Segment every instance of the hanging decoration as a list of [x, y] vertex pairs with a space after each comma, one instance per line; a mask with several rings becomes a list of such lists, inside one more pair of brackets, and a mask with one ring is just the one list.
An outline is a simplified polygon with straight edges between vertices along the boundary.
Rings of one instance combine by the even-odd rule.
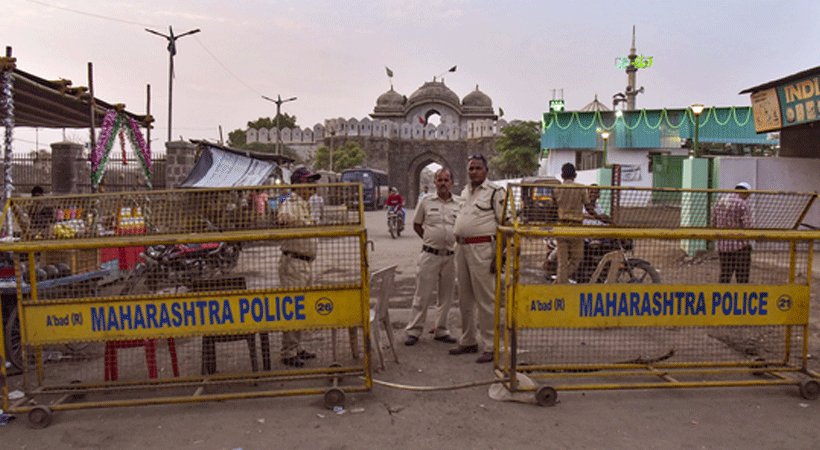
[[[569, 114], [563, 114], [562, 117], [569, 116], [569, 121], [565, 124], [559, 123], [559, 115], [555, 112], [549, 112], [545, 114], [544, 130], [550, 129], [554, 125], [563, 130], [567, 130], [576, 120], [580, 129], [587, 130], [597, 123], [597, 129], [610, 131], [614, 128], [619, 120], [623, 122], [624, 127], [628, 130], [635, 130], [640, 124], [642, 120], [650, 130], [657, 130], [664, 121], [667, 126], [673, 129], [679, 129], [687, 119], [692, 126], [696, 123], [691, 109], [686, 108], [678, 124], [674, 124], [670, 121], [667, 109], [662, 109], [655, 125], [650, 124], [647, 111], [643, 108], [634, 119], [634, 123], [630, 124], [627, 120], [626, 115], [616, 117], [614, 122], [609, 126], [605, 126], [602, 114], [598, 111], [591, 115], [590, 123], [586, 125], [581, 122], [581, 115], [576, 111]], [[700, 127], [704, 127], [713, 118], [718, 125], [723, 126], [727, 125], [730, 119], [734, 119], [735, 124], [739, 127], [745, 126], [751, 118], [751, 108], [747, 108], [745, 119], [741, 120], [736, 107], [732, 106], [726, 109], [726, 118], [722, 123], [718, 116], [719, 108], [715, 107], [706, 109], [700, 120]]]
[[118, 135], [120, 144], [121, 152], [121, 157], [123, 165], [128, 165], [125, 140], [126, 140], [124, 128], [120, 127]]
[[125, 152], [124, 135], [127, 135], [133, 149], [134, 149], [143, 171], [147, 187], [152, 188], [152, 168], [150, 151], [135, 120], [112, 109], [107, 112], [103, 120], [101, 131], [97, 145], [90, 154], [89, 159], [91, 163], [91, 182], [95, 190], [99, 185], [104, 175], [109, 156], [114, 144], [115, 137], [119, 131], [122, 145], [123, 161], [125, 161]]
[[[0, 57], [0, 109], [3, 117], [2, 124], [4, 128], [4, 137], [3, 176], [4, 182], [3, 199], [4, 205], [11, 196], [13, 188], [12, 171], [12, 148], [14, 124], [13, 74], [15, 66], [15, 59], [11, 57]], [[12, 219], [11, 214], [7, 214], [4, 229], [4, 233], [10, 233], [12, 228]]]

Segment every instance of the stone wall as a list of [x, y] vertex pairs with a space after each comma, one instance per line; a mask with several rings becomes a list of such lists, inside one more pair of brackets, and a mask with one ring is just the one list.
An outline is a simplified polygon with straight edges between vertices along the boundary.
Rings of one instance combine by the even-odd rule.
[[196, 145], [183, 141], [173, 141], [166, 143], [166, 179], [165, 184], [166, 188], [171, 189], [177, 188], [186, 178], [196, 163]]
[[[496, 136], [508, 123], [502, 119], [496, 121], [487, 119], [462, 121], [462, 123], [442, 123], [437, 126], [432, 124], [423, 124], [418, 121], [397, 122], [386, 120], [374, 120], [366, 117], [362, 119], [351, 118], [347, 119], [329, 119], [326, 126], [318, 123], [312, 128], [282, 128], [282, 144], [309, 144], [319, 142], [331, 136], [340, 137], [369, 137], [412, 140], [423, 140], [452, 141]], [[246, 132], [246, 143], [276, 143], [278, 139], [278, 132], [277, 128], [265, 129], [257, 129], [249, 128]]]

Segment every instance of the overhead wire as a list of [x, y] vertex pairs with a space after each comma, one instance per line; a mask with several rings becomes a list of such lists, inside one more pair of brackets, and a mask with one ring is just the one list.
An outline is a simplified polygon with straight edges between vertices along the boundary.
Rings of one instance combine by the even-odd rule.
[[139, 26], [144, 27], [158, 27], [153, 24], [148, 24], [126, 20], [78, 10], [61, 6], [54, 5], [49, 3], [37, 0], [27, 0], [28, 2], [38, 4], [47, 7], [66, 11], [95, 18]]

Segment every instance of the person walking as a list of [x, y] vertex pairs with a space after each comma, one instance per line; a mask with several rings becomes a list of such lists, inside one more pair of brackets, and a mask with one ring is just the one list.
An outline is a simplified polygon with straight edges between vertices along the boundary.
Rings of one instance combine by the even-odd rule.
[[454, 256], [455, 238], [453, 229], [460, 205], [451, 192], [453, 185], [451, 171], [446, 168], [441, 168], [435, 174], [436, 195], [426, 195], [416, 207], [413, 225], [414, 231], [423, 241], [418, 263], [418, 272], [413, 300], [410, 320], [405, 329], [406, 335], [405, 345], [411, 346], [417, 343], [423, 331], [429, 306], [434, 298], [433, 291], [437, 289], [438, 297], [436, 302], [434, 340], [450, 344], [458, 342], [448, 331], [447, 320], [452, 301], [455, 281], [455, 260]]
[[[740, 182], [735, 187], [736, 192], [725, 195], [719, 199], [713, 208], [711, 220], [713, 227], [721, 228], [742, 229], [751, 228], [751, 215], [747, 200], [750, 195], [751, 185], [747, 182]], [[752, 244], [747, 240], [718, 240], [717, 244], [720, 266], [719, 283], [730, 283], [733, 275], [735, 276], [737, 283], [749, 283]]]
[[[278, 270], [280, 282], [283, 287], [296, 287], [307, 288], [312, 284], [312, 263], [316, 259], [318, 243], [316, 238], [303, 238], [283, 240], [281, 247], [282, 254]], [[294, 227], [308, 226], [313, 224], [310, 207], [308, 200], [316, 191], [315, 186], [305, 186], [292, 189], [290, 194], [277, 210], [277, 222], [282, 225]], [[301, 331], [282, 332], [281, 362], [287, 366], [302, 367], [305, 360], [315, 358], [315, 354], [299, 348], [301, 337]], [[321, 174], [314, 174], [303, 167], [295, 170], [291, 175], [291, 184], [300, 184], [315, 183], [319, 178]]]
[[[487, 180], [488, 166], [486, 158], [480, 154], [473, 154], [468, 159], [468, 172], [470, 183], [465, 187], [461, 196], [463, 203], [454, 225], [454, 232], [457, 245], [455, 253], [462, 331], [458, 346], [449, 350], [450, 355], [457, 355], [479, 352], [479, 342], [483, 352], [475, 362], [484, 363], [493, 361], [493, 352], [495, 280], [493, 269], [495, 262], [495, 238], [497, 226], [503, 222], [505, 190], [499, 186]], [[479, 321], [476, 328], [476, 310]]]
[[[588, 189], [569, 189], [555, 188], [555, 197], [558, 208], [559, 224], [567, 226], [581, 226], [584, 219], [584, 209], [592, 216], [600, 220], [600, 216], [596, 213], [594, 204], [591, 200]], [[569, 278], [577, 269], [583, 257], [584, 245], [583, 239], [573, 238], [557, 238], [557, 265], [556, 284], [565, 284], [569, 282]], [[563, 187], [579, 187], [584, 185], [574, 182], [577, 175], [574, 164], [567, 163], [562, 166]]]

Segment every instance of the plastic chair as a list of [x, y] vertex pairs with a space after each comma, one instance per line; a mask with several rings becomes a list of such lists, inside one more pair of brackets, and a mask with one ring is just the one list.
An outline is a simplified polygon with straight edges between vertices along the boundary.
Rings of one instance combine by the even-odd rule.
[[[370, 277], [370, 287], [371, 291], [370, 302], [370, 312], [369, 316], [372, 345], [376, 350], [379, 360], [381, 370], [385, 370], [384, 357], [381, 345], [381, 327], [383, 327], [387, 338], [387, 342], [393, 354], [396, 363], [400, 363], [396, 351], [392, 326], [389, 315], [389, 299], [394, 290], [394, 282], [397, 265], [393, 265], [373, 272]], [[377, 296], [372, 295], [375, 291]]]
[[[202, 364], [201, 371], [202, 375], [213, 375], [216, 371], [216, 353], [215, 344], [218, 342], [231, 342], [241, 340], [246, 340], [248, 346], [252, 372], [258, 372], [258, 362], [256, 348], [255, 334], [218, 335], [206, 335], [202, 337]], [[265, 370], [269, 370], [268, 366]]]
[[[104, 377], [105, 381], [118, 381], [118, 373], [117, 350], [125, 348], [145, 347], [145, 353], [148, 370], [149, 378], [154, 379], [158, 377], [156, 357], [156, 340], [150, 339], [145, 339], [141, 340], [107, 341], [105, 345], [104, 360]], [[167, 341], [172, 364], [172, 368], [174, 377], [179, 377], [179, 369], [176, 351], [175, 342], [173, 338], [168, 338]]]

